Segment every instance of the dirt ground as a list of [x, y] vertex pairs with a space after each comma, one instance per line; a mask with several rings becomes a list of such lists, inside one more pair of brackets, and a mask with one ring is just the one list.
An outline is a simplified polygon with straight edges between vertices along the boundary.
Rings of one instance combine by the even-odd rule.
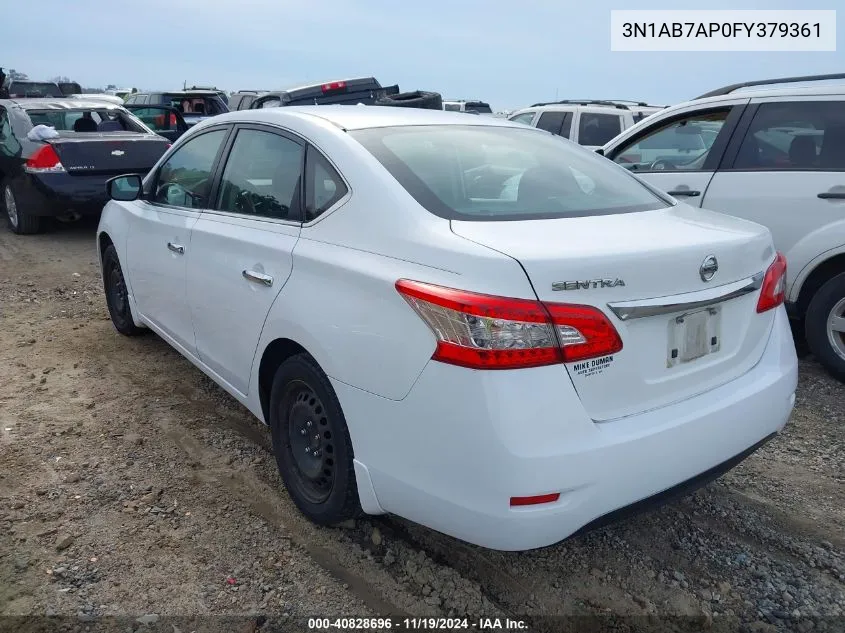
[[142, 630], [166, 621], [168, 633], [207, 630], [308, 630], [307, 617], [462, 616], [519, 619], [531, 630], [632, 630], [684, 628], [765, 631], [845, 631], [845, 387], [826, 376], [812, 359], [802, 357], [797, 407], [785, 432], [735, 470], [698, 493], [661, 509], [543, 550], [524, 553], [491, 553], [393, 518], [378, 518], [335, 529], [315, 527], [302, 517], [285, 494], [272, 458], [268, 433], [251, 415], [155, 335], [129, 339], [114, 332], [103, 301], [94, 243], [95, 223], [61, 226], [45, 235], [23, 237], [0, 228], [0, 626], [21, 631], [36, 620], [12, 616], [65, 616], [57, 621], [84, 631], [99, 623], [114, 622], [120, 631]]

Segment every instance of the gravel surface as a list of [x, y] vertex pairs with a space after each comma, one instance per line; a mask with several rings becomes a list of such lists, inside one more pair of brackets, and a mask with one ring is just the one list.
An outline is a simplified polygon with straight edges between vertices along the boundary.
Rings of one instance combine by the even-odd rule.
[[[195, 630], [281, 630], [310, 616], [448, 616], [523, 619], [531, 630], [648, 630], [845, 631], [845, 387], [829, 378], [811, 358], [802, 358], [796, 409], [784, 433], [728, 474], [694, 495], [660, 509], [549, 548], [525, 553], [499, 553], [475, 547], [394, 518], [372, 518], [338, 528], [317, 528], [302, 517], [285, 494], [272, 457], [268, 432], [250, 414], [156, 336], [128, 339], [115, 334], [105, 309], [96, 262], [93, 223], [65, 226], [43, 236], [18, 237], [0, 228], [0, 617], [0, 622], [24, 631], [23, 622], [8, 616], [69, 616], [77, 624], [116, 615], [115, 630], [146, 630], [165, 622], [167, 633]], [[206, 618], [201, 627], [167, 617]]]

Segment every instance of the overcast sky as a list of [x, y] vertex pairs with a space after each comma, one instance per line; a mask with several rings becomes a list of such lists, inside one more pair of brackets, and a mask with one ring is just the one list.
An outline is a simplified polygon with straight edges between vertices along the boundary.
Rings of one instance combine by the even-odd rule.
[[[447, 98], [479, 98], [490, 102], [495, 109], [509, 109], [541, 100], [560, 98], [628, 98], [663, 104], [681, 101], [722, 85], [748, 79], [845, 71], [845, 7], [840, 0], [816, 0], [810, 7], [796, 0], [749, 0], [738, 6], [735, 0], [632, 2], [628, 0], [415, 0], [149, 0], [121, 3], [86, 0], [39, 0], [36, 12], [28, 3], [15, 2], [5, 8], [0, 65], [27, 73], [34, 80], [65, 74], [85, 86], [104, 86], [111, 83], [148, 89], [179, 89], [184, 81], [232, 90], [282, 88], [305, 83], [356, 76], [375, 76], [385, 85], [398, 83], [402, 90], [435, 90]], [[837, 52], [803, 53], [632, 53], [610, 52], [610, 9], [695, 9], [706, 8], [839, 9]]]

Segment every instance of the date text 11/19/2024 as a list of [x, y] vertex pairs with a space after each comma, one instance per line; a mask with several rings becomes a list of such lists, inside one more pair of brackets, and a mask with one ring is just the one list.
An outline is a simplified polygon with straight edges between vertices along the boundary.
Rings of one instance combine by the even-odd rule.
[[480, 618], [476, 619], [462, 618], [436, 618], [432, 617], [406, 618], [375, 617], [377, 618], [309, 618], [308, 623], [308, 629], [314, 631], [327, 631], [331, 630], [350, 631], [354, 630], [375, 631], [400, 630], [439, 630], [443, 631], [476, 630], [502, 631], [511, 630], [525, 630], [529, 627], [525, 621], [506, 618]]

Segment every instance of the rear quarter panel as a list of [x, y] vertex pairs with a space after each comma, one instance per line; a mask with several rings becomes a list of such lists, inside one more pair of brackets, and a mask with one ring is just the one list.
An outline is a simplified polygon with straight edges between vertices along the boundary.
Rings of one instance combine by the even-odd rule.
[[303, 346], [331, 378], [395, 401], [405, 397], [435, 350], [435, 336], [395, 289], [396, 280], [407, 278], [478, 292], [535, 299], [533, 291], [519, 264], [509, 257], [453, 234], [448, 220], [436, 217], [422, 208], [364, 148], [346, 134], [317, 126], [304, 136], [331, 159], [348, 184], [351, 194], [347, 201], [304, 227], [293, 253], [293, 273], [268, 314], [255, 357], [250, 389], [251, 409], [260, 410], [256, 386], [261, 358], [266, 347], [275, 339], [287, 338]]

